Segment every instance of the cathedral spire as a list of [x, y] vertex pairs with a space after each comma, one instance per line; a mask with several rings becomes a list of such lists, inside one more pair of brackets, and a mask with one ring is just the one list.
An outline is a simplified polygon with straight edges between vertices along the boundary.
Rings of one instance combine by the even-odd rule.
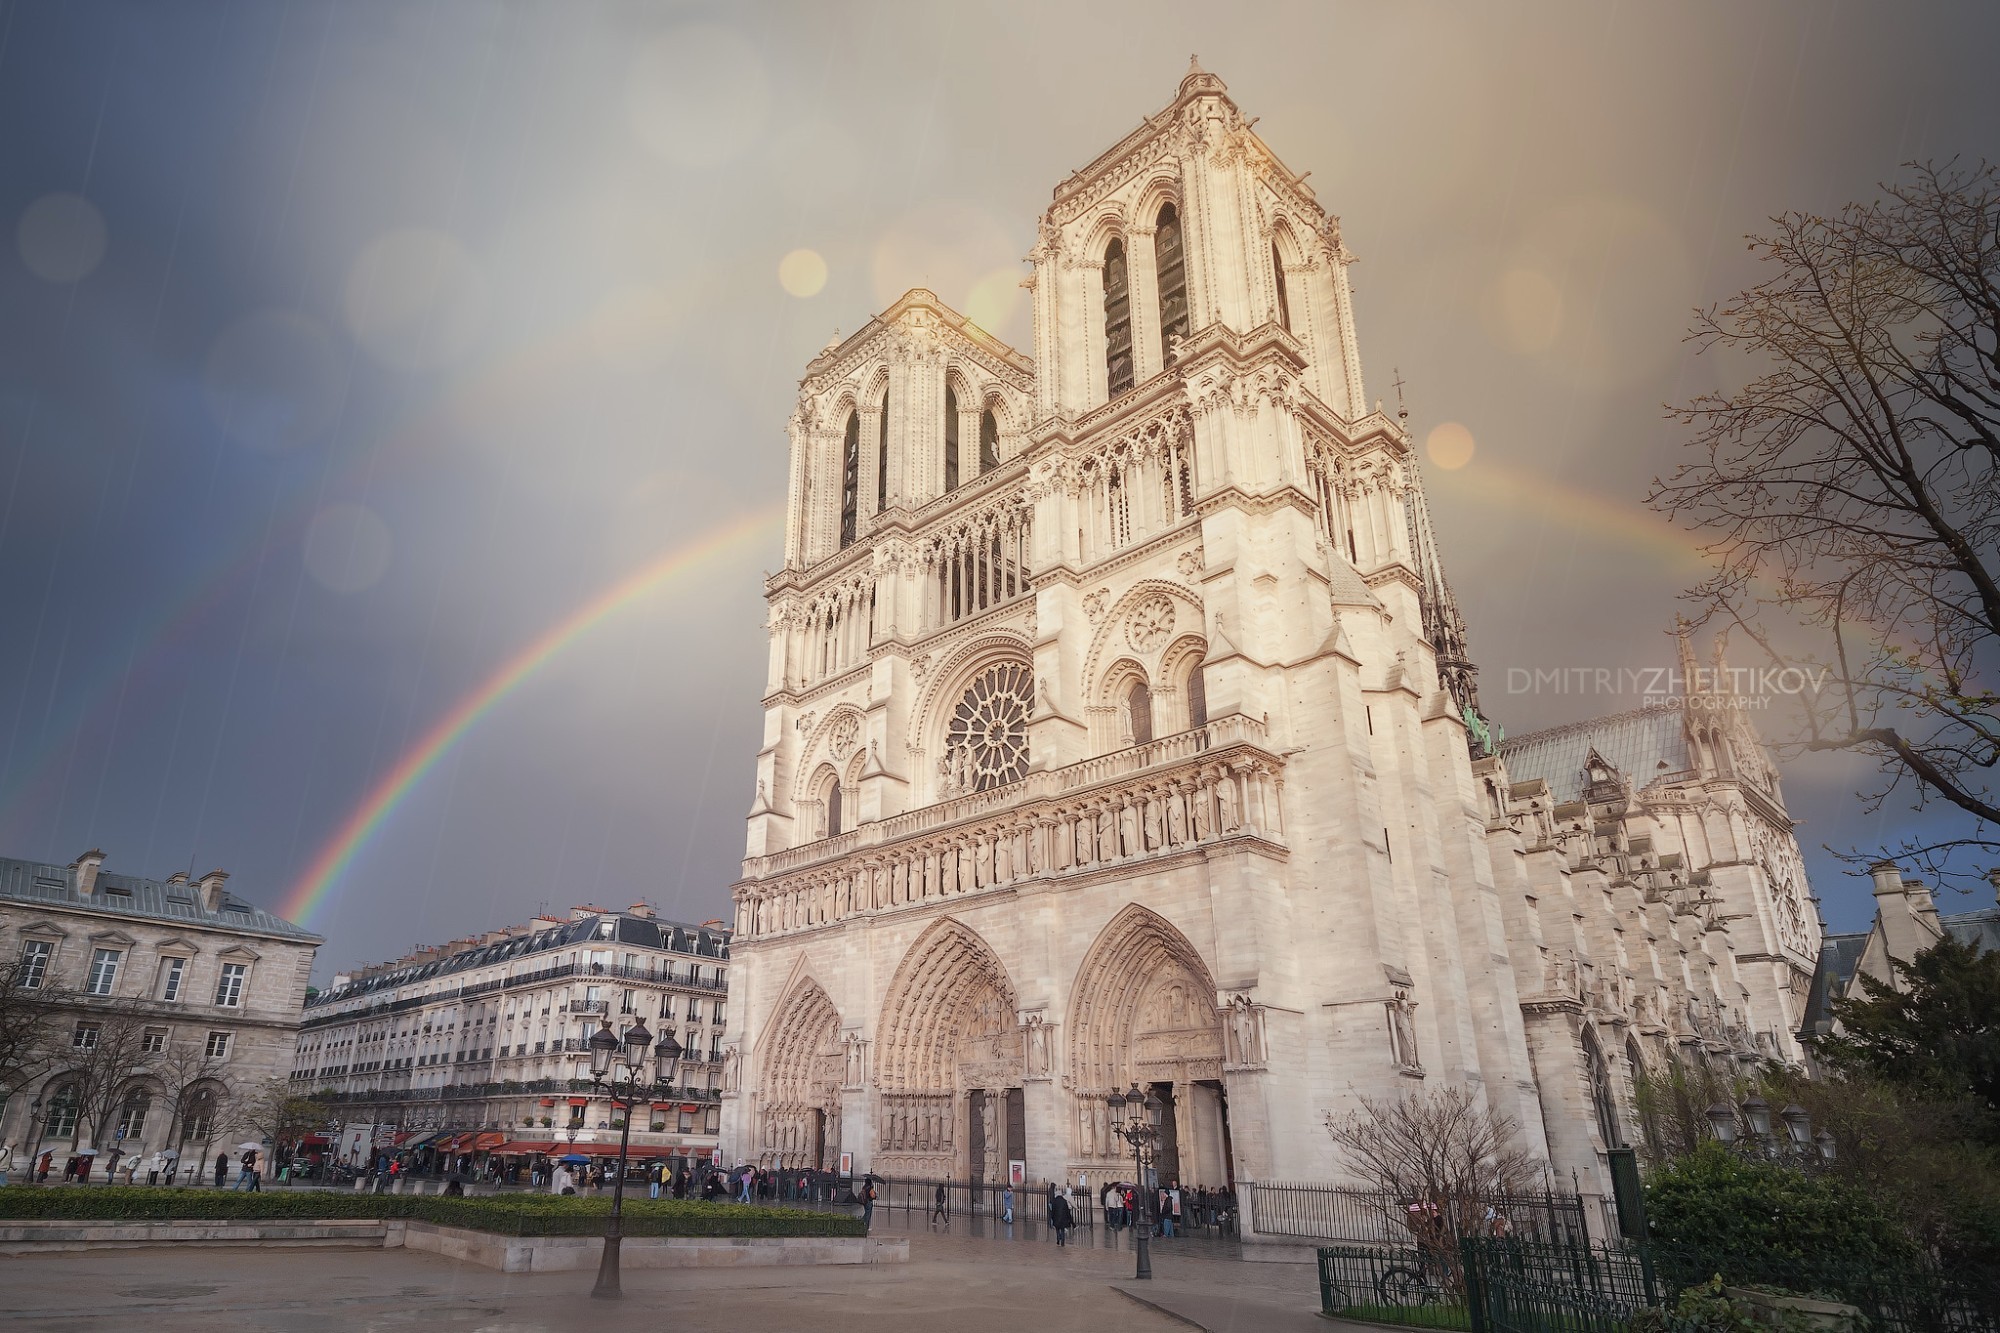
[[[1440, 678], [1468, 729], [1468, 743], [1475, 759], [1497, 753], [1505, 732], [1491, 723], [1480, 708], [1476, 683], [1477, 666], [1470, 657], [1466, 627], [1442, 567], [1422, 481], [1420, 464], [1412, 455], [1409, 467], [1409, 485], [1405, 495], [1406, 518], [1419, 579], [1423, 630], [1435, 653]], [[1409, 414], [1402, 395], [1403, 381], [1397, 371], [1395, 385], [1399, 401], [1398, 419], [1407, 443]]]

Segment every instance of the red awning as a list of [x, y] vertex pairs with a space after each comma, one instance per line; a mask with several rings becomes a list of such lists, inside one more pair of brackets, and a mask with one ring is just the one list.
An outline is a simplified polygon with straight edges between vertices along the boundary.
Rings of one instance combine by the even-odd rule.
[[295, 1146], [302, 1149], [325, 1147], [329, 1145], [330, 1141], [327, 1136], [320, 1134], [309, 1134], [300, 1138]]
[[569, 1097], [568, 1104], [573, 1107], [580, 1106], [589, 1106], [591, 1098], [586, 1097]]
[[503, 1155], [522, 1155], [534, 1153], [551, 1154], [556, 1151], [556, 1145], [550, 1142], [538, 1141], [508, 1141], [497, 1145], [490, 1151]]
[[506, 1134], [495, 1132], [483, 1132], [473, 1137], [467, 1151], [489, 1151], [506, 1140]]

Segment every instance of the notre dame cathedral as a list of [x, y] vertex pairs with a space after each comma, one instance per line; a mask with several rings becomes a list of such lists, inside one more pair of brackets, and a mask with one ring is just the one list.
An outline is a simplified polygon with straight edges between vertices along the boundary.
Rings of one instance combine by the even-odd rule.
[[1820, 935], [1773, 767], [1741, 708], [1681, 647], [1692, 689], [1656, 708], [1500, 742], [1487, 724], [1404, 426], [1366, 399], [1340, 226], [1253, 132], [1218, 78], [1194, 66], [1168, 105], [1055, 189], [1032, 252], [1033, 346], [1017, 351], [918, 289], [809, 362], [792, 418], [785, 565], [768, 583], [770, 664], [734, 936], [722, 1144], [731, 1159], [976, 1181], [1130, 1176], [1106, 1100], [1136, 1083], [1167, 1103], [1161, 1174], [1193, 1185], [1344, 1177], [1323, 1120], [1367, 1097], [1470, 1084], [1585, 1191], [1605, 1189], [1601, 1149], [1640, 1136], [1633, 1072], [1670, 1056], [1722, 1063], [1791, 1058]]

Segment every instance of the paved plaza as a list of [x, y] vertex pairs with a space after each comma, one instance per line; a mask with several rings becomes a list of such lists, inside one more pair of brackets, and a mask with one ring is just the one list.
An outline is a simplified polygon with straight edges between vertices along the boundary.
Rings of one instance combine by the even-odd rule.
[[878, 1227], [878, 1234], [911, 1237], [911, 1262], [895, 1265], [627, 1272], [622, 1305], [589, 1301], [592, 1273], [504, 1274], [409, 1251], [160, 1247], [0, 1259], [0, 1328], [73, 1333], [357, 1333], [409, 1329], [451, 1333], [659, 1333], [742, 1333], [794, 1329], [980, 1333], [984, 1330], [1148, 1333], [1197, 1327], [1224, 1333], [1328, 1327], [1315, 1312], [1317, 1293], [1311, 1265], [1244, 1262], [1216, 1242], [1157, 1242], [1154, 1283], [1134, 1283], [1130, 1253], [1090, 1241], [1060, 1250], [1047, 1240], [973, 1233], [959, 1218], [954, 1229]]

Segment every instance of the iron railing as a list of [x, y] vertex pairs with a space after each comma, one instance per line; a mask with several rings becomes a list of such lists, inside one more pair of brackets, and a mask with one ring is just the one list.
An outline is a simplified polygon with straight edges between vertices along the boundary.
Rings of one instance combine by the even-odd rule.
[[1709, 1250], [1682, 1246], [1572, 1243], [1474, 1236], [1461, 1244], [1464, 1303], [1472, 1333], [1621, 1333], [1644, 1326], [1665, 1333], [1693, 1333], [1693, 1325], [1675, 1309], [1683, 1293], [1708, 1286], [1737, 1298], [1780, 1305], [1807, 1303], [1830, 1319], [1889, 1333], [1990, 1333], [2000, 1326], [2000, 1281], [1990, 1274], [1945, 1271], [1920, 1260], [1862, 1263], [1843, 1258], [1786, 1256], [1766, 1249]]
[[1323, 1314], [1333, 1317], [1425, 1328], [1465, 1330], [1471, 1328], [1464, 1292], [1454, 1273], [1442, 1269], [1430, 1253], [1417, 1247], [1331, 1246], [1317, 1249], [1318, 1270]]

